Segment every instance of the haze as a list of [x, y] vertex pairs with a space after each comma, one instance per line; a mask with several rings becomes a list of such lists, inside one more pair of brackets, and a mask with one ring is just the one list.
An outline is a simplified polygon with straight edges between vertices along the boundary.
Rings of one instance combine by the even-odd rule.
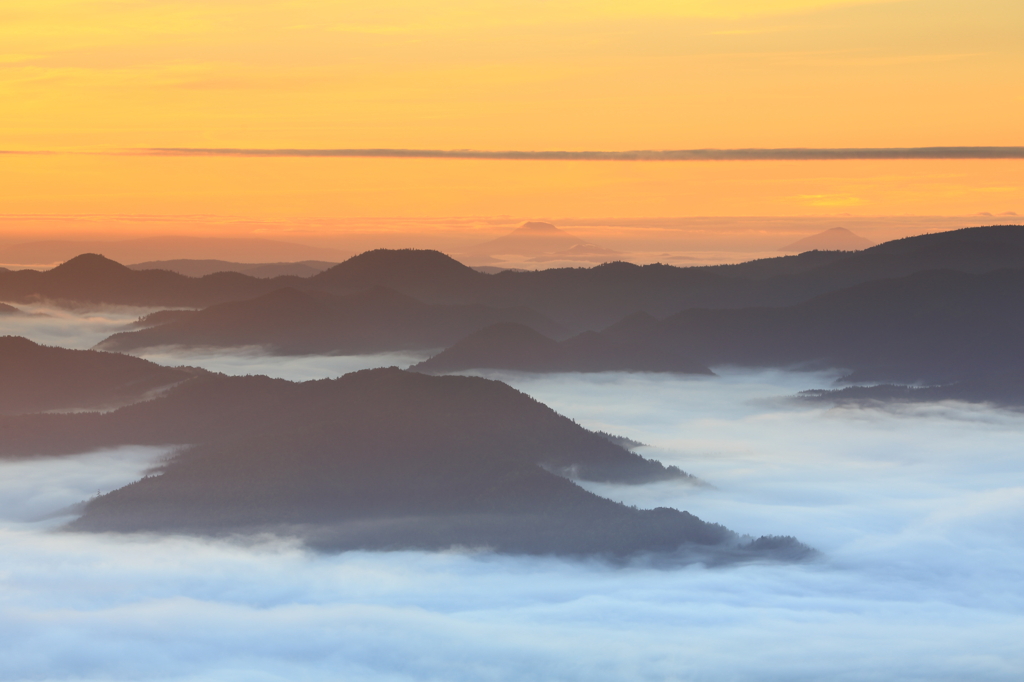
[[[768, 252], [829, 227], [844, 226], [876, 242], [931, 230], [979, 224], [971, 218], [1024, 213], [1020, 125], [1024, 102], [1015, 85], [1024, 57], [1018, 35], [1024, 11], [1014, 0], [800, 0], [771, 2], [489, 3], [486, 11], [462, 0], [436, 5], [397, 0], [366, 6], [350, 2], [95, 2], [91, 0], [20, 0], [8, 4], [0, 57], [0, 80], [7, 95], [0, 159], [0, 238], [16, 242], [41, 239], [187, 234], [272, 237], [355, 252], [386, 246], [459, 250], [496, 237], [529, 218], [585, 228], [581, 237], [623, 252]], [[949, 158], [756, 161], [611, 161], [316, 157], [321, 150], [466, 150], [516, 152], [813, 148], [818, 150], [956, 147]], [[981, 147], [1016, 148], [1016, 158], [976, 158]], [[284, 149], [284, 157], [248, 154]], [[710, 222], [679, 222], [686, 217], [715, 218]]]

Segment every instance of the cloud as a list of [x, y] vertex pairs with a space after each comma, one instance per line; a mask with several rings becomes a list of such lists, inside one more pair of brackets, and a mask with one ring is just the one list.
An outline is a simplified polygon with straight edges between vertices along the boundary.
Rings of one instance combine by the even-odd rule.
[[469, 553], [380, 553], [310, 554], [290, 542], [269, 538], [226, 540], [57, 534], [25, 522], [19, 508], [30, 500], [33, 514], [138, 475], [148, 460], [125, 449], [71, 458], [0, 463], [0, 646], [0, 678], [102, 680], [388, 680], [695, 680], [778, 681], [911, 679], [1016, 681], [1024, 662], [1018, 636], [1024, 624], [1024, 546], [1019, 533], [1024, 475], [1019, 446], [1024, 420], [1020, 414], [953, 404], [907, 411], [831, 409], [776, 400], [800, 389], [829, 386], [835, 375], [718, 370], [718, 379], [639, 374], [555, 375], [495, 374], [589, 427], [620, 433], [653, 444], [644, 454], [676, 463], [712, 481], [718, 490], [666, 485], [599, 488], [601, 492], [647, 506], [670, 503], [751, 534], [792, 532], [826, 552], [822, 562], [802, 566], [753, 565], [712, 570], [692, 566], [681, 570]]
[[215, 148], [159, 147], [100, 152], [59, 152], [40, 150], [0, 150], [0, 154], [53, 154], [70, 153], [91, 155], [168, 156], [300, 157], [476, 159], [507, 160], [632, 161], [756, 161], [887, 160], [1024, 159], [1024, 146], [991, 146], [957, 147], [943, 147], [873, 148], [768, 148], [603, 151], [551, 151], [509, 150], [500, 151], [464, 149], [446, 150], [386, 148], [333, 149], [301, 148]]
[[1024, 147], [919, 147], [915, 148], [816, 148], [651, 150], [619, 151], [503, 151], [404, 149], [295, 149], [217, 148], [154, 148], [130, 150], [123, 153], [150, 155], [201, 156], [305, 157], [399, 158], [484, 159], [509, 160], [660, 161], [698, 161], [721, 160], [755, 161], [760, 160], [828, 160], [939, 159], [1024, 159]]

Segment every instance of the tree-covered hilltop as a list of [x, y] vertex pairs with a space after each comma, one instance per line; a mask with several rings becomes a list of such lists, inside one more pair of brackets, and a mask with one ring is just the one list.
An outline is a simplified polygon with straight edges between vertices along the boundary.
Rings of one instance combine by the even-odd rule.
[[[767, 548], [746, 547], [740, 537], [726, 528], [671, 509], [639, 510], [596, 496], [567, 478], [633, 484], [665, 479], [694, 480], [688, 474], [641, 457], [580, 426], [503, 383], [472, 377], [434, 377], [393, 369], [361, 371], [338, 379], [298, 384], [263, 382], [257, 400], [270, 410], [231, 407], [229, 417], [200, 428], [206, 433], [199, 444], [183, 450], [154, 475], [88, 502], [83, 516], [68, 527], [80, 531], [200, 533], [217, 535], [268, 531], [297, 536], [319, 549], [439, 549], [455, 546], [483, 547], [512, 553], [629, 556], [647, 553], [670, 554], [681, 560], [728, 561], [758, 558], [802, 558], [811, 551], [794, 541]], [[196, 414], [214, 406], [195, 404], [202, 380], [181, 388], [188, 395], [124, 409], [126, 419], [111, 414], [101, 431], [138, 428], [143, 408], [164, 402], [179, 414], [172, 428], [188, 428]], [[238, 383], [239, 393], [251, 394], [251, 387]], [[156, 418], [167, 429], [168, 413]], [[243, 414], [246, 423], [230, 423]]]
[[0, 414], [34, 413], [55, 410], [96, 410], [117, 407], [139, 400], [196, 376], [200, 370], [167, 368], [138, 358], [118, 354], [66, 349], [40, 345], [22, 337], [0, 336]]
[[687, 473], [643, 457], [581, 426], [504, 383], [475, 377], [437, 377], [390, 368], [357, 372], [335, 379], [296, 383], [257, 376], [233, 377], [204, 373], [173, 387], [158, 397], [108, 412], [0, 416], [0, 457], [69, 454], [118, 445], [182, 445], [182, 449], [155, 474], [88, 502], [82, 517], [68, 527], [77, 531], [162, 532], [226, 535], [267, 531], [296, 537], [323, 550], [478, 547], [516, 553], [626, 556], [653, 553], [683, 561], [729, 561], [762, 558], [797, 559], [811, 551], [795, 541], [768, 548], [749, 547], [732, 531], [675, 509], [637, 510], [597, 496], [578, 486], [573, 480], [635, 484], [666, 480], [700, 483]]
[[685, 371], [689, 368], [726, 365], [764, 367], [848, 370], [847, 381], [947, 385], [968, 399], [1024, 401], [1000, 375], [1024, 372], [1024, 269], [1008, 269], [976, 274], [945, 270], [926, 271], [904, 277], [867, 282], [790, 306], [749, 308], [732, 310], [690, 309], [660, 320], [640, 312], [598, 333], [585, 333], [558, 343], [532, 330], [496, 326], [476, 333], [415, 367], [423, 371], [448, 372], [484, 368], [511, 369], [536, 372], [567, 371]]

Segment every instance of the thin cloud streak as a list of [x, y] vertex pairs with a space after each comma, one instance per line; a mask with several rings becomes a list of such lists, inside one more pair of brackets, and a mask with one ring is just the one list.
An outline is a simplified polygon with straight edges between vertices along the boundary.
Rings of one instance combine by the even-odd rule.
[[845, 160], [958, 159], [1024, 159], [1024, 146], [1011, 147], [923, 147], [901, 148], [821, 148], [646, 150], [622, 151], [510, 151], [403, 149], [286, 149], [224, 148], [150, 148], [125, 152], [146, 155], [197, 156], [308, 157], [390, 158], [484, 159], [495, 160], [573, 160], [596, 161], [714, 161]]

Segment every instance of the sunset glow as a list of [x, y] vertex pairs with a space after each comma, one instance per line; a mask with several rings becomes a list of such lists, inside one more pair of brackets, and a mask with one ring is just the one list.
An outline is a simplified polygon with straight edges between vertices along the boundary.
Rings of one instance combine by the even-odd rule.
[[[0, 12], [0, 87], [4, 100], [2, 149], [16, 153], [0, 157], [0, 214], [214, 215], [281, 220], [310, 218], [500, 216], [565, 218], [706, 216], [969, 215], [1024, 212], [1024, 163], [1018, 160], [635, 162], [379, 159], [147, 158], [137, 151], [157, 147], [270, 149], [389, 148], [399, 149], [582, 150], [888, 147], [1021, 145], [1024, 6], [1012, 0], [845, 1], [815, 0], [696, 2], [423, 2], [390, 0], [373, 4], [319, 0], [204, 1], [12, 0]], [[6, 226], [8, 236], [25, 230], [17, 219]]]

